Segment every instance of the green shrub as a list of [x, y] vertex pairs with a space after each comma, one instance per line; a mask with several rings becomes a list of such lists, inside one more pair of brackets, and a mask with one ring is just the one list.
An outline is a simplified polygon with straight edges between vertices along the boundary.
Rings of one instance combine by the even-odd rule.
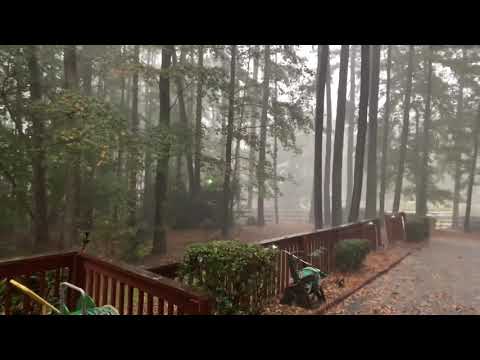
[[335, 251], [337, 269], [343, 272], [352, 271], [358, 270], [363, 261], [370, 250], [370, 245], [368, 240], [364, 239], [349, 239], [347, 240], [343, 240], [337, 243]]
[[416, 242], [420, 242], [425, 240], [430, 237], [430, 233], [432, 229], [435, 225], [434, 226], [435, 219], [431, 217], [408, 217], [406, 224], [406, 237], [407, 241]]
[[216, 300], [216, 313], [220, 315], [233, 314], [260, 314], [270, 299], [267, 294], [273, 279], [276, 265], [277, 250], [262, 247], [258, 245], [244, 244], [237, 241], [213, 241], [202, 244], [195, 244], [188, 247], [184, 259], [179, 270], [179, 278], [191, 286], [199, 288], [205, 291]]

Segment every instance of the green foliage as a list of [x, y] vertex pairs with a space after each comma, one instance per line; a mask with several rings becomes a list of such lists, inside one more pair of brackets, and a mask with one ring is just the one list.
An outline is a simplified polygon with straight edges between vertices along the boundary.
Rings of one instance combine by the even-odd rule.
[[[58, 306], [60, 301], [59, 297], [57, 297], [54, 290], [57, 284], [56, 277], [56, 270], [45, 272], [45, 288], [42, 297], [53, 305]], [[25, 310], [22, 307], [26, 297], [21, 291], [10, 285], [10, 312], [14, 315], [20, 315], [25, 314]], [[26, 286], [34, 292], [40, 295], [40, 277], [37, 275], [31, 275], [26, 279], [23, 277], [15, 280]], [[7, 286], [7, 280], [5, 279], [0, 280], [0, 314], [5, 311], [4, 305], [5, 306]], [[66, 279], [62, 279], [61, 281], [66, 281]], [[32, 304], [37, 305], [36, 303], [32, 302]]]
[[[21, 305], [22, 301], [22, 297], [21, 295], [16, 293], [17, 292], [12, 292], [11, 295], [10, 300], [11, 308], [11, 312], [15, 314], [18, 314], [22, 312]], [[8, 280], [4, 279], [0, 281], [0, 314], [4, 312], [5, 312], [4, 306], [6, 299], [7, 285], [7, 281]]]
[[336, 261], [336, 265], [338, 269], [343, 272], [351, 271], [355, 271], [359, 269], [363, 261], [370, 250], [370, 245], [368, 240], [364, 239], [346, 239], [348, 240], [343, 240], [337, 243], [335, 251]]
[[278, 252], [272, 249], [250, 244], [244, 244], [237, 241], [215, 241], [207, 243], [191, 245], [187, 250], [179, 272], [180, 278], [190, 285], [204, 290], [216, 299], [216, 314], [259, 314], [270, 299], [267, 295], [268, 288], [273, 280]]
[[0, 206], [0, 231], [13, 231], [18, 220], [17, 215], [15, 211], [15, 199], [7, 194], [0, 194], [0, 202], [3, 206]]
[[431, 217], [408, 217], [406, 225], [406, 237], [407, 241], [416, 242], [420, 242], [428, 239], [430, 235], [431, 228], [434, 224], [435, 219]]

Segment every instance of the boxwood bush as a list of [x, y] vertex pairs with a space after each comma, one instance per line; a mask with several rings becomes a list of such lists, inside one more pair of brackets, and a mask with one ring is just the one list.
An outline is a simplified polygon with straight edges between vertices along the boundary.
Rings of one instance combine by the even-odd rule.
[[216, 300], [216, 314], [222, 315], [233, 314], [260, 314], [266, 305], [273, 297], [270, 291], [275, 272], [278, 250], [250, 244], [244, 244], [237, 241], [213, 241], [208, 243], [194, 244], [188, 247], [179, 271], [179, 278], [189, 285], [205, 291]]
[[364, 239], [346, 239], [348, 240], [343, 240], [337, 243], [335, 250], [336, 262], [336, 266], [339, 271], [346, 272], [355, 271], [359, 269], [363, 261], [370, 250], [370, 245], [368, 240]]

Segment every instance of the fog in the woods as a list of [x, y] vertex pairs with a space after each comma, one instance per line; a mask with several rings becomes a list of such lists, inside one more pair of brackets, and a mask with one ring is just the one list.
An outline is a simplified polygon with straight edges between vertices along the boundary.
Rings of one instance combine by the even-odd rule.
[[383, 45], [1, 45], [0, 54], [0, 257], [79, 246], [88, 231], [92, 240], [90, 251], [136, 263], [153, 255], [178, 255], [185, 244], [212, 239], [245, 238], [249, 241], [346, 223], [400, 211], [437, 217], [437, 226], [464, 228], [469, 231], [480, 227], [479, 189], [476, 185], [479, 111], [480, 52], [478, 46]]

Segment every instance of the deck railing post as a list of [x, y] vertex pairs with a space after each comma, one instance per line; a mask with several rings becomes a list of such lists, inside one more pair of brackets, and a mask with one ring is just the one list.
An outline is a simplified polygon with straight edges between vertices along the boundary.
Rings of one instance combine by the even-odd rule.
[[377, 240], [378, 242], [377, 235], [377, 230], [374, 221], [371, 221], [366, 224], [365, 224], [363, 228], [365, 233], [364, 237], [369, 240], [371, 250], [376, 250], [377, 248]]
[[391, 235], [390, 224], [389, 217], [390, 216], [385, 214], [384, 217], [385, 232], [387, 237], [387, 240], [389, 244], [392, 242]]
[[379, 218], [375, 219], [374, 221], [376, 229], [377, 243], [377, 247], [382, 247], [384, 246], [381, 231], [381, 222]]
[[334, 230], [327, 232], [328, 246], [327, 245], [328, 251], [328, 272], [333, 272], [335, 268], [335, 246], [338, 239], [338, 231]]
[[302, 236], [299, 242], [300, 254], [302, 254], [300, 257], [304, 259], [305, 261], [310, 262], [311, 262], [311, 259], [308, 258], [310, 251], [311, 251], [308, 240], [307, 235], [303, 236]]
[[406, 241], [406, 223], [407, 225], [406, 213], [404, 212], [400, 212], [399, 214], [401, 218], [400, 221], [401, 224], [402, 238], [403, 241]]
[[[85, 289], [86, 280], [85, 271], [80, 253], [73, 254], [72, 269], [72, 280], [75, 286]], [[68, 305], [70, 309], [74, 308], [78, 298], [79, 294], [76, 292], [69, 291], [70, 295], [68, 299]]]

